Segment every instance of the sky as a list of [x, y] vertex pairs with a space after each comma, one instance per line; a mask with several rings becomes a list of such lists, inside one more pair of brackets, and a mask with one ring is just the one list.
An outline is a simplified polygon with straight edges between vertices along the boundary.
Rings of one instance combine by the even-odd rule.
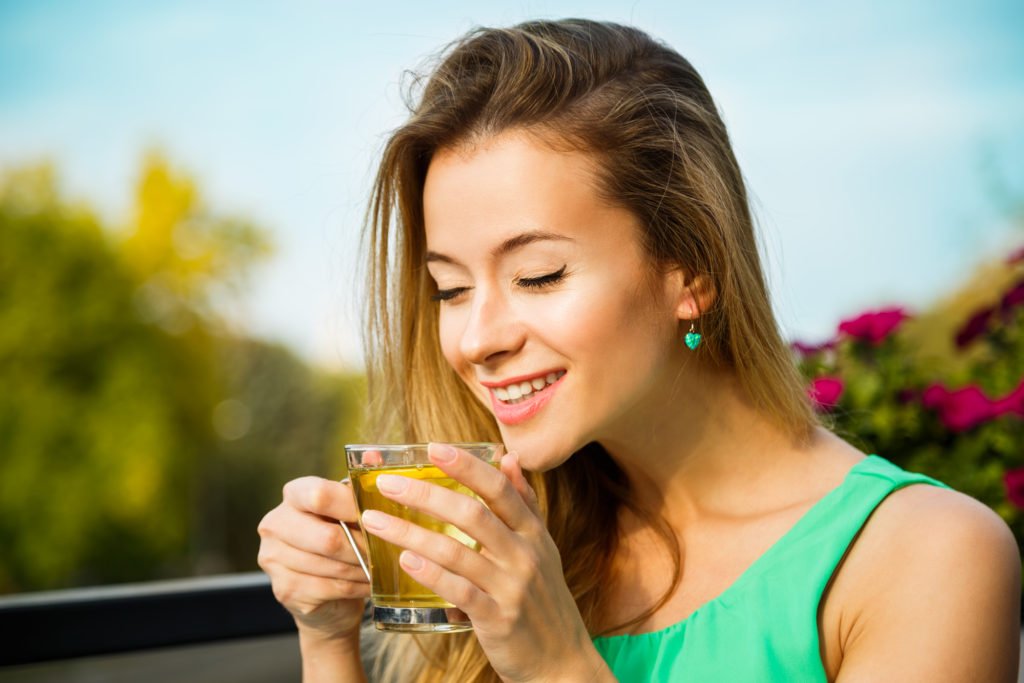
[[430, 55], [475, 25], [510, 25], [527, 19], [581, 16], [633, 24], [675, 47], [701, 72], [726, 121], [754, 202], [773, 301], [785, 337], [813, 342], [828, 338], [840, 319], [889, 304], [921, 309], [956, 287], [978, 264], [1024, 243], [1024, 231], [1010, 223], [1011, 208], [1024, 200], [1024, 6], [1019, 0], [860, 2], [562, 2], [267, 2], [0, 0], [0, 168], [51, 158], [58, 165], [67, 193], [92, 202], [114, 224], [127, 222], [132, 190], [145, 149], [159, 146], [177, 166], [195, 175], [211, 208], [250, 217], [270, 231], [277, 255], [255, 272], [251, 292], [232, 314], [257, 335], [285, 343], [311, 362], [331, 367], [359, 365], [358, 239], [374, 166], [388, 133], [405, 118], [400, 87], [404, 70], [421, 68]]

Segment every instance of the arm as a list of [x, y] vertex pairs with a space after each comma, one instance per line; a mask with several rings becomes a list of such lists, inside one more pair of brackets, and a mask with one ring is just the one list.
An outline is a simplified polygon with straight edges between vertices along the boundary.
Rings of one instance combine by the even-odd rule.
[[352, 638], [326, 639], [307, 633], [300, 632], [299, 638], [302, 661], [302, 683], [334, 683], [341, 681], [356, 683], [366, 683], [367, 679], [365, 675], [360, 657], [358, 630]]
[[1016, 682], [1020, 641], [1021, 558], [1015, 539], [1005, 523], [987, 507], [961, 493], [919, 485], [899, 492], [868, 538], [869, 558], [886, 558], [870, 562], [873, 567], [858, 584], [860, 599], [843, 634], [843, 659], [835, 683], [884, 683], [888, 681], [928, 681], [936, 683]]

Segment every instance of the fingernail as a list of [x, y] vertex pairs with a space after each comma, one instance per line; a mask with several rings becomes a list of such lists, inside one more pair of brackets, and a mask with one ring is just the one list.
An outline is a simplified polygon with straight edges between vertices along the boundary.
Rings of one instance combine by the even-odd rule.
[[386, 529], [388, 525], [388, 520], [386, 515], [376, 510], [368, 510], [363, 513], [362, 518], [363, 524], [367, 529], [381, 530]]
[[409, 551], [403, 551], [400, 556], [400, 563], [406, 568], [413, 571], [421, 569], [423, 566], [423, 560], [417, 555]]
[[449, 464], [455, 460], [457, 454], [455, 449], [451, 446], [443, 444], [434, 444], [431, 450], [431, 454], [436, 462], [443, 464]]
[[400, 494], [406, 491], [408, 487], [408, 480], [404, 477], [396, 475], [382, 475], [377, 476], [376, 482], [378, 489], [384, 493], [395, 494]]

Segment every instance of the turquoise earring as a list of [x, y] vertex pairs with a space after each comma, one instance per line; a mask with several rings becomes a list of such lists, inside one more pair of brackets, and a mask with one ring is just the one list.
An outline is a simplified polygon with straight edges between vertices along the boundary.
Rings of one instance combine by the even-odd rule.
[[696, 332], [695, 331], [694, 323], [692, 321], [689, 332], [685, 336], [685, 345], [691, 350], [696, 350], [702, 340], [702, 335]]

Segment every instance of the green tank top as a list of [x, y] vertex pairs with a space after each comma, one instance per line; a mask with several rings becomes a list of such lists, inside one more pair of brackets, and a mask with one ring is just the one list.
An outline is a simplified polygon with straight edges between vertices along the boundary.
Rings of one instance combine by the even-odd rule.
[[875, 507], [890, 493], [909, 484], [923, 483], [949, 488], [943, 483], [921, 474], [907, 472], [875, 454], [856, 463], [838, 487], [828, 493], [800, 518], [792, 528], [745, 571], [731, 586], [680, 622], [651, 633], [594, 638], [594, 644], [617, 678], [624, 683], [684, 681], [721, 683], [762, 681], [825, 682], [826, 676], [820, 655], [817, 614], [822, 594], [841, 558]]

